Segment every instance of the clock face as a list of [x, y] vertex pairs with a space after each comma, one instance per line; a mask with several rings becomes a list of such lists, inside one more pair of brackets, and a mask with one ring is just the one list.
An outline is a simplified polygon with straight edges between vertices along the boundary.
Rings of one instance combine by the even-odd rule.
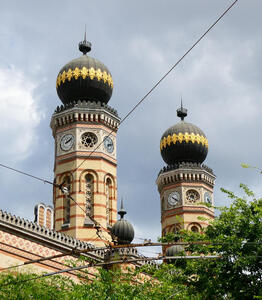
[[176, 191], [171, 193], [170, 193], [168, 197], [168, 201], [169, 205], [174, 206], [178, 204], [180, 200], [180, 194]]
[[112, 153], [114, 149], [114, 147], [113, 140], [108, 136], [104, 138], [104, 145], [108, 153]]
[[204, 197], [205, 202], [209, 204], [212, 204], [212, 200], [211, 195], [207, 192], [205, 192]]
[[60, 145], [60, 146], [63, 151], [67, 151], [71, 149], [74, 144], [74, 142], [75, 140], [73, 135], [71, 134], [66, 134], [61, 138]]

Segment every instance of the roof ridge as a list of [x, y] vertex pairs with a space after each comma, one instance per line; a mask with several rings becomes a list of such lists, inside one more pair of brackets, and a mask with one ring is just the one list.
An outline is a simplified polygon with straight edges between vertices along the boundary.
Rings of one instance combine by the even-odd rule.
[[56, 231], [40, 225], [35, 222], [27, 220], [18, 216], [18, 217], [0, 209], [0, 221], [16, 226], [32, 233], [35, 233], [48, 238], [54, 241], [57, 241], [68, 246], [75, 247], [77, 247], [81, 249], [86, 249], [90, 248], [95, 249], [96, 247], [92, 244], [87, 242], [81, 241], [73, 237], [61, 232]]

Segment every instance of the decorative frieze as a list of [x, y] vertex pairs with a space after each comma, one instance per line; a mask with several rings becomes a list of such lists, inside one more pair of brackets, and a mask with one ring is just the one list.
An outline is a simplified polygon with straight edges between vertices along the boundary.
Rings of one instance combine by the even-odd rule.
[[89, 101], [79, 101], [77, 102], [71, 103], [67, 105], [62, 105], [58, 107], [52, 117], [50, 126], [53, 131], [53, 135], [55, 135], [55, 132], [58, 127], [72, 124], [73, 123], [79, 122], [91, 124], [101, 124], [105, 125], [116, 132], [118, 128], [120, 122], [120, 118], [119, 118], [116, 110], [105, 104], [98, 103]]
[[159, 192], [165, 186], [183, 182], [201, 182], [213, 187], [215, 182], [215, 175], [211, 172], [212, 170], [204, 165], [184, 163], [185, 164], [180, 164], [175, 166], [171, 166], [165, 167], [160, 171], [156, 182], [158, 186]]

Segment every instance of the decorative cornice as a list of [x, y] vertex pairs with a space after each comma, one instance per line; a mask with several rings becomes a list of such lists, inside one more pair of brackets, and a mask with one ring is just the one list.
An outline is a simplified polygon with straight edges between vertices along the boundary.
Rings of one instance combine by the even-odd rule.
[[73, 71], [70, 67], [66, 72], [65, 70], [61, 73], [58, 74], [56, 82], [56, 88], [66, 81], [70, 82], [73, 79], [77, 80], [81, 77], [83, 79], [87, 78], [87, 77], [92, 80], [96, 78], [99, 82], [101, 80], [105, 83], [107, 83], [110, 88], [113, 89], [113, 80], [110, 73], [108, 73], [105, 71], [102, 72], [100, 68], [96, 69], [96, 70], [92, 67], [88, 69], [84, 66], [81, 70], [77, 66]]
[[[94, 251], [86, 253], [87, 256], [91, 257], [100, 261], [104, 261], [106, 257], [107, 250], [96, 250], [96, 247], [92, 244], [87, 242], [81, 241], [63, 233], [55, 231], [39, 225], [37, 223], [29, 221], [6, 212], [0, 211], [0, 229], [11, 232], [15, 235], [15, 232], [20, 232], [24, 235], [30, 235], [30, 237], [37, 241], [44, 240], [46, 245], [52, 241], [54, 245], [59, 248], [64, 246], [68, 249], [80, 250], [94, 249]], [[146, 257], [138, 253], [136, 248], [131, 248], [127, 249], [123, 248], [124, 249], [118, 249], [117, 251], [124, 256], [127, 255], [136, 258], [141, 258]], [[152, 261], [146, 261], [146, 260], [135, 263], [138, 265], [148, 264], [152, 265], [156, 264]]]
[[187, 133], [182, 134], [184, 133], [175, 134], [175, 132], [172, 136], [170, 135], [166, 136], [168, 137], [163, 137], [161, 141], [160, 142], [160, 150], [161, 150], [166, 147], [171, 145], [171, 143], [176, 144], [177, 142], [181, 143], [184, 141], [187, 143], [191, 142], [200, 144], [200, 143], [208, 149], [208, 141], [206, 137], [201, 135], [192, 133], [189, 133], [185, 132]]
[[116, 110], [105, 104], [100, 102], [90, 101], [79, 101], [64, 105], [58, 106], [55, 112], [52, 116], [50, 126], [53, 130], [53, 134], [55, 137], [55, 132], [58, 127], [65, 126], [76, 123], [101, 124], [107, 126], [116, 133], [121, 119], [119, 118]]
[[189, 182], [190, 183], [194, 182], [198, 184], [201, 183], [205, 184], [212, 188], [214, 187], [214, 182], [216, 177], [213, 173], [212, 169], [211, 169], [204, 165], [197, 163], [184, 162], [164, 167], [159, 173], [156, 182], [158, 189], [161, 194], [163, 188], [167, 188], [172, 185], [177, 184], [185, 183]]
[[[52, 230], [38, 224], [34, 222], [29, 221], [6, 212], [0, 211], [0, 226], [11, 225], [12, 228], [17, 228], [22, 229], [24, 233], [28, 232], [34, 234], [34, 236], [41, 238], [45, 238], [47, 240], [55, 242], [57, 244], [64, 245], [68, 247], [80, 250], [90, 249], [94, 249], [96, 248], [93, 244], [81, 241], [63, 233]], [[104, 257], [104, 251], [92, 251], [92, 254], [99, 257], [100, 259]]]
[[173, 170], [180, 169], [193, 169], [204, 170], [213, 175], [214, 175], [213, 170], [207, 166], [203, 164], [201, 165], [200, 163], [182, 162], [183, 163], [179, 163], [172, 165], [168, 165], [164, 167], [159, 171], [158, 176], [163, 173], [165, 173]]
[[108, 105], [104, 103], [92, 101], [82, 101], [78, 100], [80, 101], [70, 103], [65, 105], [57, 106], [55, 113], [59, 113], [75, 107], [78, 108], [83, 109], [81, 108], [94, 109], [103, 109], [118, 118], [118, 115], [117, 110], [114, 109]]

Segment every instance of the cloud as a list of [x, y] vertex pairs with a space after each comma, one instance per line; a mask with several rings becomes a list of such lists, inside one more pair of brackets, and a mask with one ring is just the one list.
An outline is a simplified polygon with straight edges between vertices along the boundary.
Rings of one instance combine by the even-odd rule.
[[6, 68], [0, 68], [0, 92], [1, 98], [0, 111], [1, 127], [0, 125], [1, 148], [1, 159], [3, 163], [12, 160], [12, 163], [26, 159], [32, 152], [34, 144], [36, 140], [36, 128], [44, 114], [38, 111], [37, 106], [36, 99], [34, 99], [33, 93], [37, 85], [29, 79], [24, 73], [13, 66]]

